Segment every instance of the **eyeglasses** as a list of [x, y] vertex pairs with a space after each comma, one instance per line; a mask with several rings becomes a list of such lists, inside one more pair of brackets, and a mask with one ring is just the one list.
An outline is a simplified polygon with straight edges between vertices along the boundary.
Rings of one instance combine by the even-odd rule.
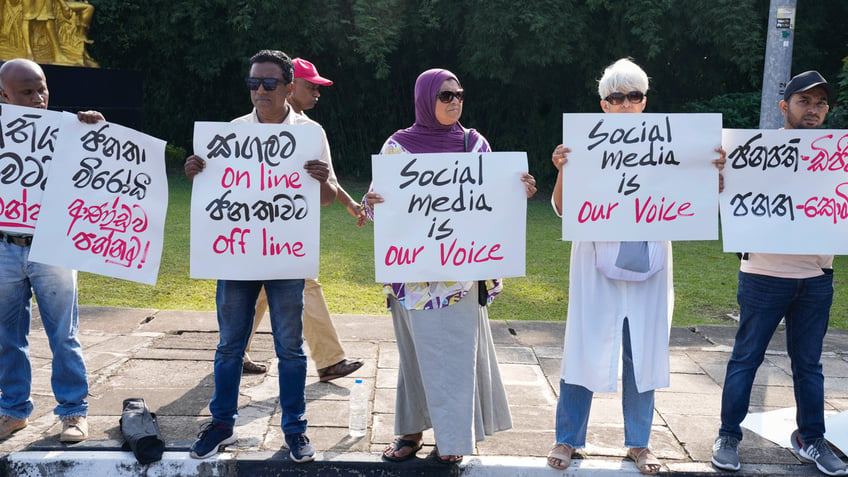
[[642, 102], [644, 98], [644, 94], [640, 91], [632, 91], [627, 93], [615, 92], [610, 94], [603, 99], [612, 105], [619, 105], [623, 103], [626, 98], [629, 102], [633, 104], [637, 104]]
[[260, 85], [267, 91], [272, 91], [276, 89], [279, 83], [285, 85], [288, 83], [284, 80], [275, 78], [247, 78], [245, 80], [248, 90], [255, 91], [259, 89]]
[[447, 104], [452, 102], [455, 97], [459, 102], [464, 102], [464, 90], [460, 89], [455, 92], [451, 91], [441, 91], [437, 94], [437, 98], [442, 102]]

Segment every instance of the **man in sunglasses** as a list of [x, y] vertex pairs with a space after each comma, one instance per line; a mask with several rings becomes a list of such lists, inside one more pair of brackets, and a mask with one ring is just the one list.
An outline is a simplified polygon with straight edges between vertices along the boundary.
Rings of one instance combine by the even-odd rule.
[[[306, 279], [304, 293], [303, 333], [311, 351], [311, 357], [315, 363], [320, 382], [326, 382], [349, 375], [357, 370], [363, 365], [362, 361], [347, 359], [343, 348], [333, 324], [320, 283], [315, 279]], [[292, 62], [294, 69], [293, 87], [288, 100], [294, 111], [305, 116], [304, 111], [311, 109], [316, 105], [320, 96], [319, 87], [333, 85], [332, 81], [319, 75], [314, 65], [310, 62], [296, 57]], [[257, 301], [254, 325], [243, 363], [243, 372], [254, 373], [264, 373], [266, 369], [265, 365], [253, 362], [248, 353], [252, 340], [268, 306], [267, 297], [263, 289]], [[340, 185], [336, 183], [338, 201], [346, 206], [347, 210], [358, 219], [362, 216], [360, 204], [352, 199]]]
[[[743, 436], [740, 425], [748, 411], [750, 396], [756, 372], [763, 360], [768, 344], [780, 321], [784, 318], [788, 354], [790, 358], [797, 411], [796, 418], [798, 429], [791, 437], [793, 445], [804, 460], [815, 463], [819, 470], [828, 475], [848, 475], [848, 468], [833, 452], [825, 439], [824, 402], [824, 379], [821, 362], [822, 344], [827, 330], [833, 294], [833, 255], [804, 255], [745, 253], [742, 257], [738, 282], [738, 301], [740, 305], [740, 318], [733, 351], [727, 366], [722, 396], [721, 427], [713, 448], [712, 463], [719, 469], [735, 471], [741, 468], [737, 447]], [[835, 89], [817, 71], [807, 71], [792, 78], [785, 88], [784, 99], [778, 104], [785, 118], [784, 129], [813, 129], [821, 126], [829, 109], [828, 102], [835, 100]]]
[[[88, 392], [87, 372], [78, 335], [77, 271], [70, 269], [29, 261], [28, 257], [33, 236], [3, 229], [0, 233], [0, 392], [0, 441], [26, 426], [33, 409], [33, 402], [30, 395], [32, 378], [28, 339], [34, 290], [41, 320], [52, 351], [52, 388], [58, 404], [53, 411], [62, 421], [61, 442], [79, 442], [88, 438], [89, 429], [86, 417], [88, 406], [86, 399]], [[0, 66], [0, 97], [8, 104], [47, 110], [49, 95], [45, 74], [39, 65], [27, 59], [12, 59]], [[91, 124], [105, 119], [98, 111], [81, 111], [76, 114], [80, 121]]]
[[[282, 411], [281, 425], [292, 460], [299, 463], [313, 460], [315, 451], [306, 435], [305, 402], [306, 358], [302, 348], [303, 279], [283, 280], [217, 280], [216, 302], [220, 336], [214, 363], [215, 391], [209, 406], [213, 422], [205, 424], [191, 448], [191, 457], [206, 458], [218, 453], [219, 447], [233, 443], [237, 440], [234, 427], [238, 409], [239, 387], [246, 344], [251, 331], [256, 298], [263, 287], [271, 300], [270, 313], [279, 372], [280, 404]], [[261, 50], [250, 59], [249, 77], [246, 82], [254, 108], [250, 114], [234, 119], [233, 123], [263, 123], [320, 125], [293, 110], [286, 100], [292, 89], [293, 67], [290, 58], [283, 52], [276, 50]], [[304, 166], [306, 172], [320, 183], [321, 205], [331, 205], [336, 199], [336, 180], [331, 161], [329, 146], [324, 134], [320, 159], [308, 160]], [[186, 159], [185, 170], [188, 177], [192, 178], [203, 170], [205, 162], [195, 154]]]

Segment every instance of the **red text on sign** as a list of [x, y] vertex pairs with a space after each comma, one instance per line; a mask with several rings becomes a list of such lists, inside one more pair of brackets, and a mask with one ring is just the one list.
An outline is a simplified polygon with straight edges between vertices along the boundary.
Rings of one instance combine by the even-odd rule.
[[412, 249], [401, 247], [390, 246], [385, 257], [385, 265], [389, 266], [392, 265], [402, 265], [413, 264], [417, 258], [418, 254], [424, 249], [424, 246]]
[[26, 227], [24, 228], [34, 229], [40, 209], [40, 204], [27, 204], [27, 189], [22, 189], [21, 200], [13, 199], [0, 196], [0, 226]]
[[643, 222], [647, 223], [669, 221], [675, 220], [679, 217], [687, 217], [695, 215], [691, 212], [685, 213], [691, 206], [691, 202], [684, 202], [678, 205], [676, 201], [672, 201], [668, 204], [665, 203], [665, 197], [662, 197], [659, 203], [654, 202], [652, 196], [649, 196], [642, 206], [640, 206], [640, 199], [636, 197], [635, 202], [636, 223]]
[[245, 235], [250, 234], [250, 229], [243, 229], [235, 226], [229, 233], [229, 237], [225, 235], [219, 235], [215, 240], [213, 244], [213, 251], [218, 254], [226, 254], [235, 255], [238, 249], [240, 254], [246, 254], [245, 243]]
[[477, 246], [476, 251], [474, 240], [468, 247], [458, 246], [456, 237], [447, 249], [444, 243], [440, 243], [440, 257], [442, 266], [452, 263], [453, 265], [458, 266], [463, 264], [480, 263], [486, 262], [490, 260], [501, 260], [505, 257], [494, 254], [501, 248], [500, 244]]
[[300, 257], [306, 256], [303, 250], [303, 243], [299, 241], [293, 243], [287, 242], [279, 243], [275, 241], [274, 237], [267, 234], [267, 230], [263, 228], [263, 244], [262, 255], [281, 255], [285, 254]]
[[611, 202], [606, 205], [596, 205], [586, 200], [583, 205], [582, 205], [578, 214], [578, 222], [583, 223], [590, 220], [593, 222], [600, 220], [606, 220], [611, 218], [611, 214], [614, 208], [615, 208], [620, 204], [617, 202], [613, 203]]

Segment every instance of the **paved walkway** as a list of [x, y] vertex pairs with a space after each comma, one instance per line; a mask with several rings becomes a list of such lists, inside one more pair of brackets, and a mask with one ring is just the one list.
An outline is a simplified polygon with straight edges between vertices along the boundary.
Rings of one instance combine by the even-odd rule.
[[[54, 403], [49, 382], [51, 357], [40, 322], [34, 319], [31, 337], [35, 410], [28, 427], [0, 443], [0, 476], [234, 475], [269, 476], [296, 469], [299, 475], [478, 475], [482, 476], [549, 475], [639, 475], [634, 465], [624, 459], [620, 394], [597, 395], [593, 405], [585, 455], [562, 473], [546, 467], [544, 458], [554, 440], [554, 419], [565, 322], [491, 321], [501, 368], [509, 397], [515, 428], [479, 442], [476, 456], [467, 456], [459, 467], [446, 467], [427, 457], [433, 445], [432, 431], [425, 433], [425, 445], [417, 460], [401, 464], [383, 463], [378, 454], [392, 438], [395, 389], [398, 357], [389, 316], [338, 315], [333, 318], [349, 357], [364, 359], [366, 365], [352, 376], [320, 384], [314, 365], [310, 360], [306, 387], [308, 434], [319, 453], [315, 463], [299, 465], [288, 460], [281, 433], [276, 366], [266, 375], [243, 377], [237, 432], [241, 438], [216, 457], [201, 461], [189, 458], [186, 452], [202, 423], [209, 418], [208, 403], [213, 392], [212, 363], [218, 333], [214, 313], [86, 307], [81, 310], [81, 336], [90, 376], [90, 440], [72, 446], [57, 442], [61, 425], [52, 414]], [[672, 329], [671, 388], [657, 392], [652, 446], [668, 474], [718, 475], [709, 463], [712, 443], [719, 424], [720, 392], [735, 327], [710, 326]], [[168, 445], [163, 461], [145, 467], [137, 464], [131, 453], [120, 451], [122, 440], [118, 423], [124, 398], [142, 397], [157, 416]], [[744, 464], [738, 475], [820, 475], [813, 465], [800, 463], [792, 452], [748, 431], [739, 451]], [[791, 378], [780, 332], [756, 380], [751, 411], [766, 411], [794, 406]], [[830, 331], [825, 344], [826, 406], [831, 412], [848, 409], [848, 332]], [[347, 436], [348, 391], [355, 377], [363, 378], [373, 392], [371, 422], [366, 437], [354, 439]], [[269, 325], [266, 319], [250, 353], [256, 359], [269, 363], [274, 359]]]

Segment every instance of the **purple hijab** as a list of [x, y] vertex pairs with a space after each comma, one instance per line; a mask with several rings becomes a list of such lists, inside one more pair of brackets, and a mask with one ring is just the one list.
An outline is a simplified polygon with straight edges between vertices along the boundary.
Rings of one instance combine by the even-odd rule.
[[479, 136], [475, 130], [463, 128], [458, 121], [449, 127], [439, 123], [435, 116], [435, 105], [440, 88], [443, 82], [448, 79], [452, 79], [459, 83], [455, 75], [446, 69], [430, 69], [420, 74], [416, 81], [415, 88], [415, 122], [411, 127], [398, 131], [392, 135], [391, 139], [398, 143], [411, 153], [465, 152], [465, 131], [469, 131], [468, 146], [473, 146], [477, 141]]

